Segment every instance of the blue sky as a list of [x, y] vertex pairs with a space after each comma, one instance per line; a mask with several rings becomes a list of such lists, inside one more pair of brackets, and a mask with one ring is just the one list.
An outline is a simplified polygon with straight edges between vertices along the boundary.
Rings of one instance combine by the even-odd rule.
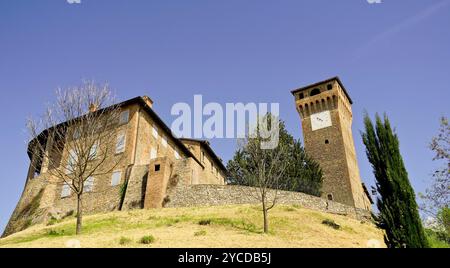
[[[300, 121], [289, 90], [337, 75], [341, 78], [354, 101], [354, 137], [362, 178], [368, 185], [373, 185], [372, 171], [366, 157], [359, 133], [363, 127], [362, 120], [364, 109], [370, 114], [387, 112], [400, 137], [401, 149], [415, 192], [423, 191], [429, 182], [429, 174], [436, 165], [427, 146], [433, 135], [437, 132], [440, 116], [449, 115], [450, 88], [448, 80], [450, 72], [450, 0], [408, 0], [403, 1], [383, 0], [381, 4], [370, 4], [365, 0], [334, 1], [330, 0], [290, 1], [237, 0], [215, 1], [82, 0], [80, 4], [69, 4], [64, 0], [0, 0], [0, 110], [2, 117], [0, 167], [0, 231], [4, 227], [21, 194], [29, 163], [26, 153], [25, 121], [28, 116], [41, 114], [46, 102], [52, 101], [55, 88], [79, 84], [82, 79], [94, 79], [98, 82], [108, 82], [122, 100], [141, 95], [149, 95], [155, 102], [154, 108], [169, 126], [175, 118], [170, 115], [171, 106], [177, 102], [193, 103], [193, 94], [203, 94], [203, 102], [279, 102], [281, 115], [286, 122], [288, 130], [296, 137], [301, 137]], [[233, 155], [235, 142], [231, 140], [212, 140], [213, 147], [225, 161]]]

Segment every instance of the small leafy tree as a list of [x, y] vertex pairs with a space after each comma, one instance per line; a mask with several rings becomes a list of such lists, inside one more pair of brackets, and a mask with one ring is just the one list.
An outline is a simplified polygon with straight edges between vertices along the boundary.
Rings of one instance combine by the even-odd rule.
[[278, 200], [278, 193], [282, 186], [282, 179], [285, 175], [289, 165], [288, 159], [291, 149], [286, 143], [278, 142], [278, 146], [272, 149], [265, 149], [265, 139], [260, 135], [259, 129], [265, 124], [278, 132], [278, 117], [268, 114], [262, 120], [258, 120], [258, 122], [254, 136], [250, 135], [240, 141], [240, 147], [233, 160], [228, 165], [231, 169], [231, 178], [236, 178], [234, 182], [241, 185], [252, 186], [242, 190], [247, 194], [258, 200], [261, 204], [264, 222], [264, 233], [269, 233], [269, 226], [268, 213], [276, 204]]
[[399, 141], [397, 135], [392, 131], [390, 123], [386, 115], [384, 121], [376, 114], [376, 119], [375, 128], [367, 114], [365, 117], [365, 133], [362, 133], [363, 141], [366, 147], [366, 152], [368, 159], [372, 166], [376, 181], [377, 192], [381, 195], [377, 199], [377, 206], [379, 211], [379, 215], [374, 215], [377, 226], [385, 230], [385, 241], [388, 247], [395, 248], [409, 247], [410, 248], [421, 248], [428, 247], [428, 242], [425, 235], [419, 215], [414, 192], [409, 181], [407, 172], [405, 168], [399, 147]]
[[[279, 187], [280, 190], [303, 192], [311, 195], [320, 196], [323, 179], [322, 171], [318, 163], [308, 156], [301, 144], [300, 140], [296, 140], [287, 132], [284, 121], [279, 120], [279, 144], [289, 149], [289, 154], [283, 159], [287, 164], [286, 171], [283, 177], [280, 178]], [[228, 175], [227, 180], [228, 184], [252, 186], [246, 177], [243, 168], [247, 166], [247, 158], [246, 147], [238, 148], [233, 157], [227, 164]]]
[[29, 119], [27, 125], [30, 136], [29, 147], [33, 156], [32, 163], [34, 170], [39, 171], [45, 169], [47, 183], [56, 184], [75, 194], [77, 199], [77, 215], [76, 234], [80, 234], [82, 229], [83, 201], [84, 192], [92, 191], [92, 178], [110, 173], [119, 163], [123, 157], [115, 155], [115, 147], [117, 140], [116, 128], [120, 115], [120, 108], [115, 103], [108, 85], [98, 86], [92, 82], [84, 82], [84, 84], [78, 87], [57, 90], [55, 103], [48, 105], [45, 114], [38, 119]]

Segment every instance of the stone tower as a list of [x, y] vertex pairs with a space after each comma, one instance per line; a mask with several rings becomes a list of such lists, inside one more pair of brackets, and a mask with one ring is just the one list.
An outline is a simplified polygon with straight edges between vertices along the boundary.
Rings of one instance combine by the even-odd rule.
[[351, 110], [352, 101], [347, 91], [338, 77], [336, 77], [291, 91], [295, 98], [296, 108], [301, 118], [304, 140], [305, 149], [308, 154], [319, 163], [323, 171], [324, 177], [322, 192], [322, 196], [327, 199], [365, 209], [370, 210], [371, 204], [371, 200], [366, 188], [361, 182], [352, 133], [352, 108]]

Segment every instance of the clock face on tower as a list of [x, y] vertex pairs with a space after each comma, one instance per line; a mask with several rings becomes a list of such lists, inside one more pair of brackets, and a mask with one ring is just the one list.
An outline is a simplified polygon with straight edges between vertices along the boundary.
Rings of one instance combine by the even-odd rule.
[[324, 128], [332, 126], [330, 111], [326, 111], [322, 112], [313, 114], [310, 116], [311, 120], [311, 124], [312, 130], [313, 131]]

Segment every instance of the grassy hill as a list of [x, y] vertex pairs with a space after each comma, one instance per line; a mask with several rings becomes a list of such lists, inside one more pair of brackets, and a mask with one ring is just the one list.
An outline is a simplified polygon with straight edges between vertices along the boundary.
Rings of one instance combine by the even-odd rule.
[[[53, 222], [49, 225], [38, 225], [0, 240], [0, 247], [65, 247], [71, 243], [80, 243], [81, 247], [237, 247], [366, 247], [380, 244], [384, 247], [382, 230], [377, 229], [372, 223], [364, 223], [357, 220], [338, 215], [323, 213], [294, 206], [279, 205], [269, 212], [270, 228], [271, 232], [267, 234], [262, 234], [262, 217], [258, 206], [246, 205], [229, 206], [184, 208], [172, 208], [115, 212], [85, 216], [83, 234], [79, 236], [74, 236], [75, 218], [71, 217], [58, 222]], [[332, 228], [333, 223], [339, 224], [339, 229]], [[324, 220], [330, 224], [324, 224]]]

